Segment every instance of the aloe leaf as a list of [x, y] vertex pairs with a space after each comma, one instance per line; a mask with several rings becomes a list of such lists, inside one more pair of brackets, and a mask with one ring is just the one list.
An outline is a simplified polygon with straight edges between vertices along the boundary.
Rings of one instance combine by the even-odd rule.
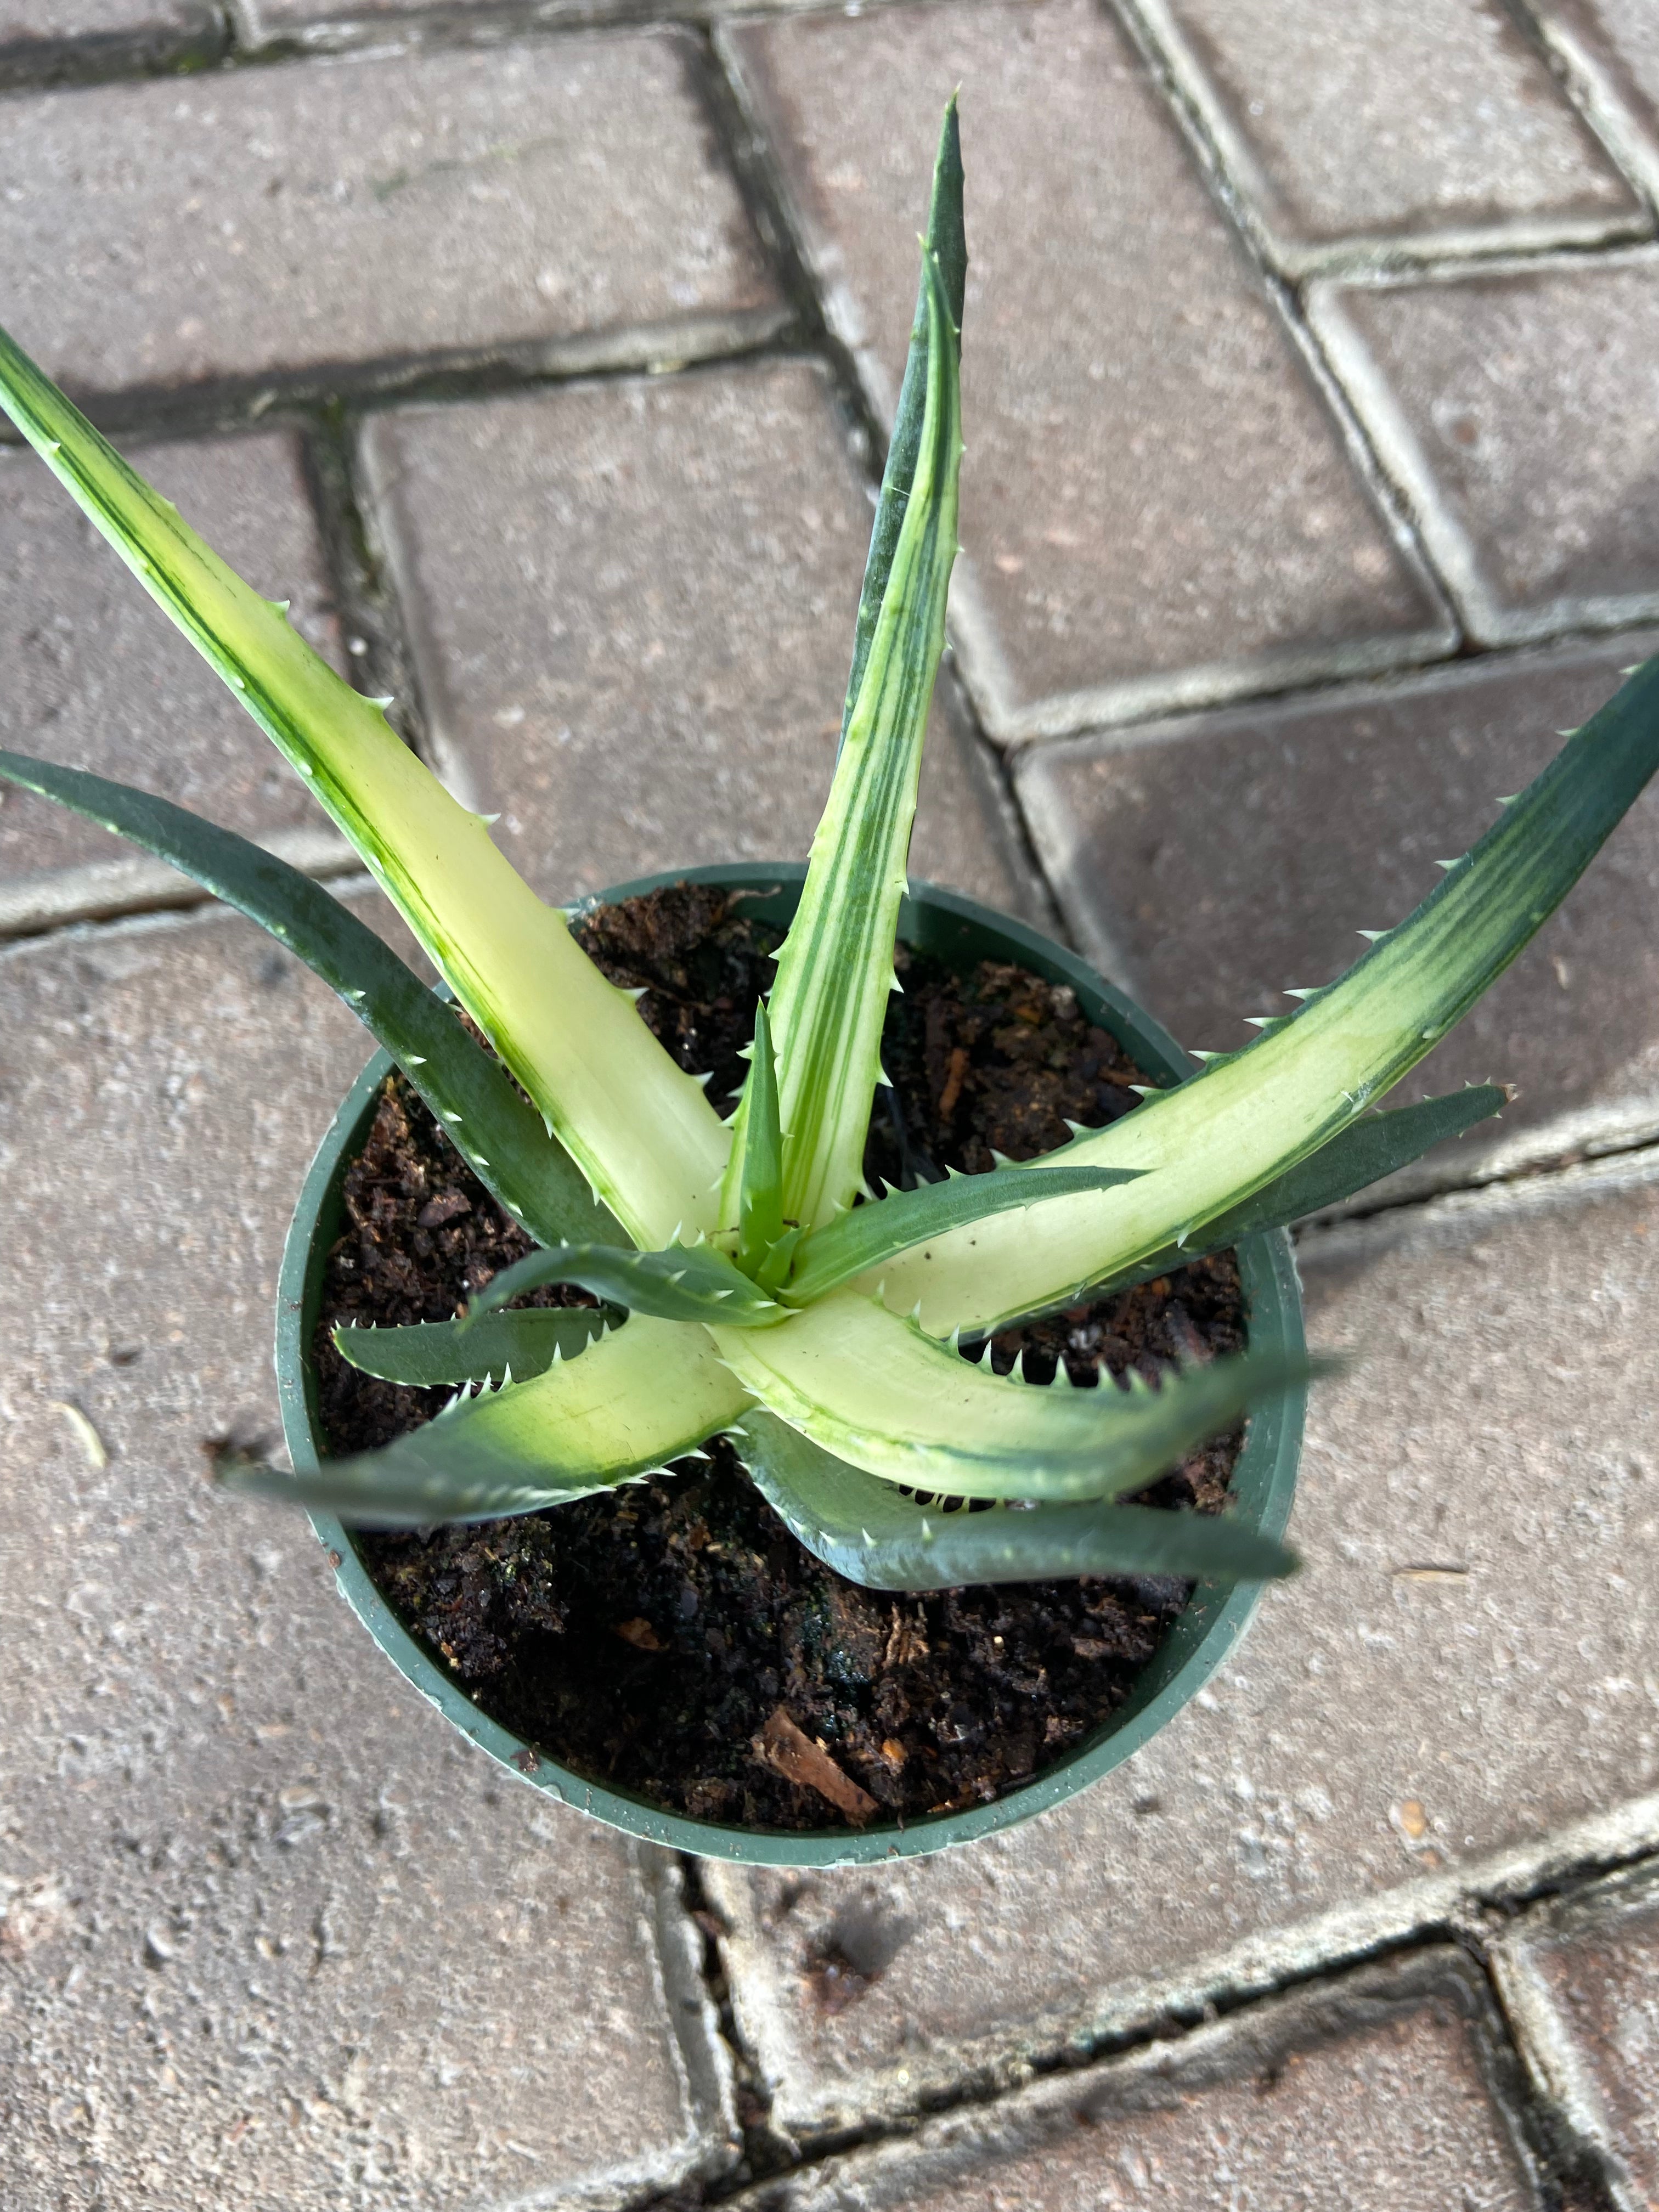
[[462, 1325], [465, 1328], [527, 1291], [553, 1283], [574, 1283], [624, 1309], [668, 1322], [702, 1323], [718, 1322], [740, 1328], [771, 1325], [787, 1318], [789, 1310], [770, 1297], [717, 1249], [707, 1244], [641, 1252], [591, 1243], [565, 1243], [530, 1254], [494, 1277]]
[[756, 1486], [803, 1547], [847, 1579], [878, 1589], [917, 1592], [975, 1584], [1070, 1579], [1085, 1575], [1163, 1574], [1230, 1581], [1265, 1579], [1292, 1573], [1297, 1563], [1285, 1547], [1227, 1517], [1114, 1504], [1054, 1505], [947, 1512], [905, 1495], [891, 1485], [832, 1455], [763, 1409], [750, 1408], [733, 1440]]
[[1035, 1176], [1012, 1166], [975, 1176], [960, 1176], [907, 1191], [891, 1190], [880, 1202], [862, 1204], [807, 1237], [801, 1245], [784, 1294], [792, 1303], [804, 1305], [933, 1237], [1013, 1209], [1029, 1209], [1060, 1198], [1099, 1190], [1131, 1179], [1132, 1172], [1058, 1166]]
[[403, 1326], [368, 1327], [338, 1325], [333, 1331], [334, 1344], [347, 1362], [364, 1373], [399, 1384], [419, 1388], [529, 1381], [558, 1361], [577, 1358], [613, 1324], [614, 1316], [598, 1310], [534, 1309], [515, 1312], [496, 1312], [477, 1322], [453, 1321]]
[[574, 1359], [550, 1364], [539, 1376], [466, 1401], [379, 1451], [323, 1462], [315, 1470], [286, 1471], [243, 1454], [222, 1458], [216, 1471], [226, 1486], [335, 1513], [357, 1524], [394, 1528], [495, 1518], [574, 1501], [666, 1463], [738, 1419], [748, 1401], [726, 1372], [707, 1356], [700, 1333], [638, 1316]]
[[900, 1311], [920, 1304], [929, 1330], [982, 1328], [1072, 1299], [1248, 1200], [1358, 1120], [1442, 1039], [1515, 957], [1564, 897], [1659, 765], [1659, 661], [1649, 661], [1578, 732], [1409, 918], [1378, 939], [1354, 967], [1242, 1052], [1209, 1062], [1201, 1073], [1115, 1123], [1048, 1156], [1046, 1164], [1134, 1167], [1146, 1172], [1124, 1191], [1053, 1209], [1041, 1235], [1008, 1219], [951, 1234], [908, 1255], [888, 1272], [885, 1297]]
[[612, 988], [573, 941], [563, 916], [538, 898], [492, 843], [485, 824], [449, 794], [386, 721], [382, 705], [357, 694], [290, 628], [282, 605], [265, 601], [219, 559], [3, 332], [0, 331], [0, 404], [144, 585], [289, 759], [387, 891], [446, 979], [629, 1234], [647, 1245], [665, 1242], [678, 1224], [712, 1224], [729, 1139], [701, 1090], [652, 1036], [625, 994]]
[[1205, 1224], [1182, 1245], [1169, 1244], [1124, 1273], [1091, 1288], [1091, 1297], [1107, 1295], [1229, 1248], [1248, 1235], [1277, 1229], [1329, 1209], [1419, 1158], [1432, 1147], [1501, 1111], [1509, 1095], [1498, 1085], [1471, 1086], [1458, 1093], [1447, 1094], [1405, 1108], [1364, 1116], [1243, 1204]]
[[[957, 477], [961, 449], [957, 342], [936, 256], [924, 252], [922, 289], [926, 313], [926, 401], [908, 501], [827, 806], [814, 834], [806, 878], [790, 933], [780, 951], [770, 1007], [784, 1134], [783, 1217], [808, 1227], [830, 1222], [857, 1191], [872, 1097], [880, 1075], [880, 1031], [893, 981], [892, 957], [928, 710], [943, 641], [949, 578], [957, 548]], [[738, 1194], [729, 1170], [721, 1219], [734, 1218]]]
[[775, 1061], [766, 1006], [757, 1001], [750, 1076], [745, 1085], [749, 1108], [743, 1118], [740, 1169], [739, 1237], [736, 1264], [748, 1275], [757, 1278], [783, 1237], [782, 1189], [782, 1146]]
[[1255, 1352], [1182, 1370], [1153, 1390], [1135, 1376], [1128, 1389], [1030, 1386], [967, 1361], [862, 1297], [841, 1291], [801, 1310], [776, 1330], [709, 1329], [724, 1360], [752, 1396], [827, 1451], [888, 1480], [945, 1495], [1060, 1501], [1109, 1499], [1142, 1488], [1206, 1438], [1232, 1425], [1251, 1404], [1296, 1385], [1314, 1371], [1305, 1358]]
[[532, 1234], [548, 1243], [595, 1227], [604, 1235], [617, 1229], [607, 1209], [596, 1207], [587, 1182], [496, 1063], [469, 1038], [453, 1014], [377, 935], [318, 884], [258, 847], [156, 796], [88, 774], [0, 750], [0, 778], [62, 804], [155, 854], [253, 920], [330, 986], [395, 1059], [486, 1187]]
[[[854, 651], [841, 730], [843, 744], [857, 703], [909, 498], [923, 437], [928, 383], [928, 308], [925, 291], [918, 298], [856, 617]], [[949, 319], [959, 331], [963, 316], [967, 256], [963, 210], [963, 184], [957, 96], [953, 94], [945, 108], [936, 156], [924, 245], [937, 258]]]

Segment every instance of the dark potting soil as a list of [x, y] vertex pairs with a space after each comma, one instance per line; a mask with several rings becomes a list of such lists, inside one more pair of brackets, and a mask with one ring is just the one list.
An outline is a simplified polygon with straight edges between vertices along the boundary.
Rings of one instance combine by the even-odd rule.
[[[1042, 1771], [1118, 1707], [1187, 1599], [1189, 1585], [1166, 1577], [983, 1586], [915, 1597], [866, 1591], [813, 1559], [769, 1510], [722, 1439], [708, 1461], [547, 1512], [480, 1525], [362, 1536], [369, 1571], [400, 1614], [487, 1714], [579, 1772], [695, 1817], [799, 1831], [845, 1826], [836, 1799], [901, 1819], [988, 1802]], [[986, 962], [964, 978], [902, 950], [883, 1048], [894, 1091], [877, 1093], [866, 1172], [898, 1182], [1033, 1156], [1066, 1142], [1069, 1121], [1098, 1127], [1135, 1109], [1142, 1073], [1081, 1013], [1073, 994], [1013, 966]], [[445, 1320], [529, 1243], [477, 1182], [408, 1085], [393, 1075], [343, 1190], [350, 1226], [331, 1252], [316, 1356], [327, 1440], [337, 1454], [381, 1444], [432, 1416], [448, 1394], [403, 1389], [361, 1375], [334, 1351], [327, 1327], [338, 1320]], [[745, 915], [741, 893], [684, 884], [593, 914], [578, 934], [612, 981], [644, 990], [640, 1012], [684, 1066], [711, 1075], [710, 1099], [728, 1112], [747, 1070], [740, 1059], [781, 933]], [[994, 1340], [994, 1364], [1005, 1372], [1023, 1351], [1029, 1378], [1050, 1380], [1060, 1358], [1079, 1384], [1238, 1349], [1245, 1337], [1238, 1271], [1228, 1254]], [[1218, 1509], [1240, 1448], [1238, 1434], [1208, 1444], [1146, 1494], [1146, 1502]], [[582, 1292], [536, 1292], [536, 1304], [590, 1304]]]

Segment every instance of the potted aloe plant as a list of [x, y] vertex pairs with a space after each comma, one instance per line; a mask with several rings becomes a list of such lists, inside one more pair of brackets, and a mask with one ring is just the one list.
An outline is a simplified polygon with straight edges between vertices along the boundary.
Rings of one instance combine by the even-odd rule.
[[[342, 1109], [301, 1199], [284, 1267], [277, 1353], [292, 1468], [243, 1453], [222, 1466], [224, 1483], [308, 1506], [351, 1600], [388, 1652], [464, 1729], [535, 1784], [646, 1835], [733, 1856], [818, 1863], [936, 1848], [1039, 1810], [1121, 1758], [1191, 1695], [1243, 1625], [1260, 1581], [1294, 1565], [1279, 1541], [1294, 1475], [1305, 1359], [1285, 1224], [1346, 1197], [1502, 1104], [1490, 1087], [1381, 1115], [1376, 1104], [1468, 1010], [1559, 902], [1659, 763], [1659, 674], [1640, 670], [1403, 922], [1241, 1052], [1197, 1063], [1064, 951], [946, 894], [907, 891], [904, 869], [957, 536], [959, 332], [966, 261], [954, 102], [939, 144], [915, 328], [858, 615], [841, 754], [806, 868], [712, 871], [783, 928], [769, 992], [756, 994], [746, 1076], [727, 1119], [577, 940], [569, 915], [542, 902], [385, 720], [198, 539], [9, 339], [0, 336], [0, 403], [154, 596], [216, 669], [348, 836], [445, 979], [434, 994], [331, 894], [246, 842], [154, 797], [76, 771], [0, 753], [0, 775], [138, 842], [260, 923], [344, 998], [384, 1048]], [[818, 1576], [803, 1602], [818, 1625], [866, 1590], [896, 1593], [877, 1674], [927, 1643], [920, 1595], [1120, 1583], [1174, 1620], [1112, 1715], [987, 1802], [895, 1816], [789, 1709], [786, 1679], [752, 1751], [823, 1815], [793, 1832], [678, 1808], [558, 1757], [468, 1692], [440, 1638], [411, 1636], [386, 1598], [398, 1584], [364, 1530], [483, 1529], [454, 1569], [532, 1576], [591, 1510], [623, 1553], [646, 1541], [628, 1491], [717, 1438], [749, 1501], [741, 1542], [687, 1522], [682, 1555], [771, 1550]], [[872, 1188], [865, 1166], [896, 954], [1025, 977], [1148, 1077], [1139, 1104], [1035, 1157]], [[325, 1292], [352, 1170], [389, 1099], [428, 1114], [428, 1152], [490, 1204], [518, 1254], [443, 1319], [328, 1329]], [[1085, 1313], [1236, 1248], [1248, 1347], [1091, 1389], [1036, 1386], [992, 1352], [1034, 1316]], [[318, 1342], [388, 1386], [446, 1386], [448, 1409], [370, 1449], [335, 1452], [318, 1413]], [[1255, 1407], [1222, 1511], [1129, 1501]], [[617, 1622], [614, 1665], [652, 1664], [665, 1638], [647, 1618]], [[994, 1604], [969, 1622], [987, 1648], [1005, 1646]]]

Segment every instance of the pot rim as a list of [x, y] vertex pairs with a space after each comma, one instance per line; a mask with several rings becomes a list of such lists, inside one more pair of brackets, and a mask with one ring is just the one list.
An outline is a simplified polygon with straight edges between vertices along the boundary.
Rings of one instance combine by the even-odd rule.
[[[395, 1616], [368, 1574], [350, 1532], [332, 1515], [309, 1516], [348, 1603], [388, 1659], [447, 1719], [511, 1773], [546, 1796], [647, 1842], [729, 1863], [827, 1868], [922, 1856], [1003, 1831], [1063, 1802], [1132, 1756], [1200, 1691], [1236, 1648], [1256, 1607], [1262, 1585], [1200, 1583], [1143, 1669], [1126, 1703], [1054, 1766], [986, 1805], [858, 1829], [803, 1832], [738, 1827], [678, 1814], [577, 1774], [484, 1714]], [[310, 1472], [319, 1463], [309, 1348], [328, 1243], [319, 1232], [392, 1059], [377, 1050], [339, 1107], [309, 1169], [286, 1240], [278, 1287], [276, 1364], [285, 1438], [295, 1468]], [[1179, 1079], [1194, 1065], [1163, 1027], [1068, 949], [963, 895], [913, 880], [900, 915], [900, 939], [949, 957], [953, 939], [966, 958], [971, 941], [992, 933], [1021, 964], [1072, 986], [1088, 1011], [1154, 1073]], [[1268, 1535], [1282, 1535], [1294, 1497], [1306, 1394], [1298, 1387], [1251, 1416], [1231, 1485], [1247, 1524]], [[1243, 1239], [1237, 1249], [1253, 1344], [1296, 1352], [1304, 1346], [1299, 1279], [1287, 1231]], [[738, 887], [791, 905], [806, 872], [803, 863], [737, 862], [690, 866], [638, 878], [572, 902], [572, 915], [672, 884], [689, 881]]]

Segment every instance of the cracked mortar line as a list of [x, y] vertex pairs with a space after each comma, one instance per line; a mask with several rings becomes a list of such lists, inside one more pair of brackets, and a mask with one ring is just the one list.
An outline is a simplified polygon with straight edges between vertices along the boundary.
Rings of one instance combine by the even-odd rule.
[[[949, 2101], [993, 2101], [1046, 2073], [1075, 2069], [1169, 2037], [1384, 1958], [1447, 1939], [1490, 1941], [1480, 1916], [1490, 1910], [1507, 1915], [1563, 1887], [1648, 1860], [1659, 1854], [1659, 1793], [1568, 1825], [1532, 1845], [1510, 1847], [1444, 1874], [1416, 1877], [1382, 1896], [1338, 1905], [1291, 1929], [1268, 1931], [1168, 1972], [1134, 1978], [1076, 2006], [1056, 2009], [935, 2053], [916, 2051], [837, 2090], [842, 2102], [817, 2120], [798, 2116], [803, 2142], [814, 2147], [906, 2125]], [[749, 2014], [744, 2039], [752, 2046], [776, 2048], [781, 2021], [763, 2023], [789, 2000], [774, 1987], [761, 1949], [738, 1935], [725, 1943], [740, 2023]], [[798, 2106], [804, 2082], [773, 2081], [792, 2092]]]
[[[822, 11], [825, 0], [498, 0], [498, 4], [421, 4], [410, 0], [398, 14], [356, 15], [349, 5], [307, 22], [258, 31], [258, 0], [227, 0], [233, 36], [232, 58], [240, 65], [263, 65], [323, 55], [371, 51], [404, 52], [441, 46], [477, 47], [599, 30], [624, 30], [662, 24], [707, 28], [723, 20], [782, 18]], [[921, 4], [928, 0], [860, 0], [865, 11]]]
[[1137, 2087], [1218, 2086], [1293, 2050], [1337, 2039], [1381, 1999], [1386, 2013], [1462, 1987], [1483, 2088], [1536, 2204], [1598, 2212], [1581, 2193], [1587, 2164], [1577, 2139], [1563, 2139], [1553, 2110], [1540, 2100], [1527, 2054], [1521, 2048], [1495, 1984], [1484, 1936], [1463, 1928], [1431, 1928], [1408, 1946], [1380, 1952], [1181, 2021], [1168, 2018], [1085, 2056], [1056, 2054], [999, 2083], [966, 2081], [906, 2117], [865, 2119], [796, 2148], [786, 2163], [754, 2174], [742, 2166], [692, 2198], [676, 2193], [652, 2197], [629, 2212], [690, 2212], [690, 2205], [730, 2204], [745, 2212], [772, 2212], [798, 2202], [822, 2208], [897, 2204], [885, 2181], [902, 2191], [921, 2168], [943, 2163], [964, 2176], [1042, 2133], [1046, 2122], [1074, 2118], [1080, 2102], [1100, 2121], [1138, 2110]]

